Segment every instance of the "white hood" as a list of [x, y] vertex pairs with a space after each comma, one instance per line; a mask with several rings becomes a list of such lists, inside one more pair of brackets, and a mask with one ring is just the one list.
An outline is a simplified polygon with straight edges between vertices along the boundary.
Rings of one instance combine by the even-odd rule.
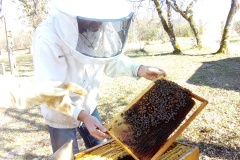
[[133, 14], [132, 9], [131, 3], [126, 1], [127, 0], [51, 0], [51, 1], [53, 5], [57, 10], [74, 17], [78, 17], [82, 19], [91, 20], [98, 21], [96, 20], [103, 21], [111, 21], [123, 19], [127, 18]]

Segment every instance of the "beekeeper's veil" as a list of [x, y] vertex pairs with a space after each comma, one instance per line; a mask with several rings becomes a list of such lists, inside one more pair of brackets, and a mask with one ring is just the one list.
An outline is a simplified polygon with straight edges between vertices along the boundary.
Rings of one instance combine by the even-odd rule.
[[52, 0], [52, 4], [58, 10], [73, 17], [75, 17], [80, 21], [84, 20], [96, 22], [101, 22], [101, 24], [97, 31], [93, 31], [87, 30], [82, 33], [79, 33], [78, 44], [76, 49], [81, 53], [87, 56], [98, 58], [105, 58], [114, 57], [118, 55], [122, 52], [126, 42], [127, 38], [128, 31], [131, 19], [133, 15], [131, 4], [125, 0]]

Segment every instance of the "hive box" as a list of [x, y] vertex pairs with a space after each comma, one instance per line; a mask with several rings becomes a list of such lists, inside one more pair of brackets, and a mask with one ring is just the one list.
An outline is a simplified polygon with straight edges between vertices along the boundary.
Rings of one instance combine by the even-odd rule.
[[[110, 140], [107, 142], [99, 145], [90, 149], [84, 151], [75, 155], [75, 160], [134, 160], [134, 158], [130, 155], [119, 145], [114, 141], [116, 140]], [[196, 146], [191, 145], [175, 141], [158, 159], [161, 160], [198, 160], [199, 158], [199, 148]]]

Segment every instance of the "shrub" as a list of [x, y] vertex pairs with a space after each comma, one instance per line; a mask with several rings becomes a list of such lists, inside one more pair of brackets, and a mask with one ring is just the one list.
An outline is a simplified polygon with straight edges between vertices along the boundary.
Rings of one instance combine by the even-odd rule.
[[14, 50], [25, 49], [29, 48], [29, 47], [32, 43], [32, 34], [34, 34], [30, 31], [19, 31], [15, 33], [14, 33], [13, 37], [14, 45]]
[[193, 35], [192, 31], [188, 23], [185, 23], [182, 22], [174, 24], [174, 29], [176, 37], [192, 37]]
[[[30, 31], [14, 31], [12, 35], [13, 41], [13, 50], [25, 49], [29, 48], [30, 44], [31, 46], [32, 40], [32, 32]], [[4, 31], [4, 34], [0, 34], [3, 36], [0, 36], [0, 50], [7, 50], [6, 36]]]
[[237, 22], [234, 22], [233, 26], [233, 30], [239, 35], [240, 35], [240, 21], [235, 21]]
[[135, 19], [132, 24], [129, 31], [129, 41], [136, 41], [136, 38], [139, 41], [149, 41], [159, 39], [159, 33], [162, 28], [160, 26], [156, 20], [148, 19], [143, 19], [139, 20]]

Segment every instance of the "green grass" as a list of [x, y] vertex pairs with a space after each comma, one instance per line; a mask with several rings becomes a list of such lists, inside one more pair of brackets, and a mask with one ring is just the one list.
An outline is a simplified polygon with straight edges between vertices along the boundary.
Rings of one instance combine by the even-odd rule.
[[[179, 142], [180, 141], [199, 146], [200, 150], [200, 160], [221, 160], [225, 159], [232, 160], [236, 160], [240, 159], [240, 83], [240, 50], [231, 50], [231, 54], [225, 55], [221, 54], [217, 55], [212, 54], [219, 48], [206, 48], [200, 50], [193, 48], [189, 45], [185, 45], [184, 40], [180, 40], [180, 45], [183, 51], [183, 55], [174, 55], [170, 54], [172, 50], [170, 43], [162, 44], [155, 42], [150, 43], [144, 47], [146, 52], [141, 52], [135, 48], [128, 49], [126, 54], [131, 57], [133, 61], [162, 68], [167, 72], [169, 79], [190, 90], [194, 93], [208, 100], [209, 104], [205, 108], [178, 138]], [[51, 149], [49, 140], [49, 136], [39, 109], [38, 107], [23, 110], [9, 109], [5, 114], [1, 115], [0, 127], [0, 159], [46, 159], [51, 153]], [[114, 115], [118, 113], [140, 93], [144, 89], [150, 84], [150, 81], [143, 79], [136, 80], [129, 77], [121, 77], [114, 79], [104, 76], [102, 85], [100, 91], [99, 110], [104, 123], [108, 123]], [[34, 76], [31, 57], [30, 53], [17, 56], [17, 66], [19, 77], [30, 77]], [[9, 71], [7, 64], [7, 56], [1, 56], [0, 61], [4, 61], [7, 71]], [[79, 141], [82, 151], [84, 148], [81, 139]]]

